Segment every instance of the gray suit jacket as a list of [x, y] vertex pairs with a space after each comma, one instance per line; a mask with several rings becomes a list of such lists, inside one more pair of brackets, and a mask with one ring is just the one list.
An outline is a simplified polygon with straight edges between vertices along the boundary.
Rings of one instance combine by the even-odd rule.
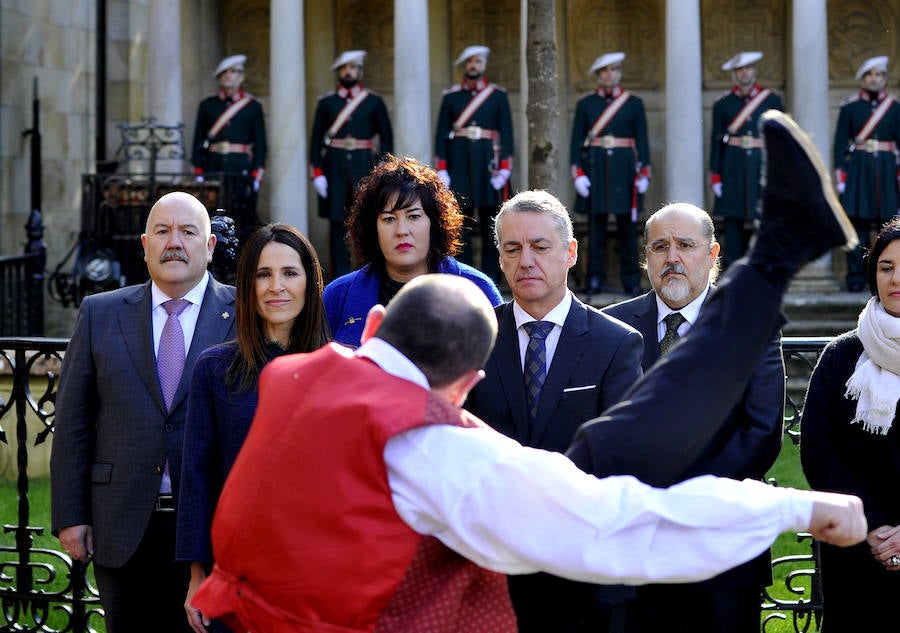
[[195, 359], [205, 348], [234, 337], [234, 288], [210, 279], [203, 301], [181, 381], [168, 414], [157, 377], [152, 328], [150, 282], [88, 297], [81, 304], [71, 341], [63, 361], [57, 398], [53, 449], [51, 456], [51, 520], [53, 532], [72, 525], [92, 524], [96, 563], [111, 567], [121, 567], [135, 552], [154, 510], [164, 466], [168, 459], [173, 490], [177, 491], [181, 460], [187, 388]]

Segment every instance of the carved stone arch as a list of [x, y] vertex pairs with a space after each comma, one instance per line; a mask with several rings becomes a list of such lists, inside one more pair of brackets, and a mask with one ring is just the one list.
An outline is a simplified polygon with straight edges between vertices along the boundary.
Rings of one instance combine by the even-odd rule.
[[364, 68], [364, 86], [382, 94], [393, 94], [394, 88], [394, 4], [393, 0], [340, 0], [335, 4], [336, 46], [335, 56], [344, 51], [361, 49], [367, 52]]
[[785, 87], [789, 14], [786, 0], [701, 0], [702, 60], [704, 89], [727, 90], [732, 84], [731, 74], [720, 69], [722, 65], [738, 52], [759, 50], [764, 54], [758, 65], [758, 77], [761, 84], [783, 91]]
[[270, 2], [266, 0], [221, 0], [224, 55], [247, 54], [244, 88], [255, 96], [265, 99], [269, 96], [270, 76]]
[[889, 55], [888, 75], [896, 79], [900, 65], [897, 58], [900, 51], [900, 42], [897, 37], [897, 29], [900, 24], [900, 2], [896, 0], [833, 0], [828, 3], [828, 34], [829, 78], [836, 87], [854, 88], [859, 84], [854, 78], [861, 61], [874, 56]]
[[[518, 91], [520, 86], [519, 74], [520, 46], [520, 0], [495, 0], [491, 2], [480, 0], [454, 0], [451, 5], [451, 34], [450, 38], [451, 52], [450, 58], [451, 62], [469, 45], [483, 45], [491, 48], [486, 75], [489, 79], [513, 92]], [[462, 75], [457, 68], [451, 75], [457, 79]]]
[[622, 50], [627, 54], [623, 66], [623, 84], [629, 88], [647, 91], [661, 90], [665, 80], [665, 67], [664, 0], [635, 0], [598, 3], [594, 0], [568, 0], [566, 15], [568, 39], [565, 45], [569, 61], [570, 80], [577, 92], [586, 92], [596, 87], [596, 78], [587, 72], [598, 55]]

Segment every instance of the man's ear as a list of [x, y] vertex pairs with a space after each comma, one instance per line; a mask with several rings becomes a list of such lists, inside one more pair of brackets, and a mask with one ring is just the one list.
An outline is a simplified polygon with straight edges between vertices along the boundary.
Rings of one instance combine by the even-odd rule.
[[462, 406], [471, 389], [486, 376], [484, 370], [473, 370], [461, 376], [455, 381], [452, 391], [450, 395], [451, 402], [457, 406]]
[[375, 304], [368, 312], [361, 339], [361, 343], [364, 343], [375, 335], [383, 319], [385, 312], [385, 307], [379, 304]]

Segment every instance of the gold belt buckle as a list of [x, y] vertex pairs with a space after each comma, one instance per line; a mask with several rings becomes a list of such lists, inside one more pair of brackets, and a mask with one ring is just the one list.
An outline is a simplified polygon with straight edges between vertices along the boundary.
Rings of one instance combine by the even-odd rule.
[[874, 139], [867, 139], [865, 145], [866, 151], [872, 153], [877, 152], [878, 148], [878, 141]]
[[600, 137], [601, 145], [604, 148], [609, 149], [615, 147], [615, 137], [612, 135], [605, 135]]
[[482, 135], [482, 129], [478, 126], [471, 125], [466, 128], [466, 137], [470, 140], [480, 140]]
[[356, 139], [353, 137], [347, 137], [343, 139], [343, 147], [345, 150], [352, 151], [356, 149]]
[[754, 137], [749, 135], [745, 135], [741, 137], [741, 147], [744, 149], [749, 149], [753, 148]]

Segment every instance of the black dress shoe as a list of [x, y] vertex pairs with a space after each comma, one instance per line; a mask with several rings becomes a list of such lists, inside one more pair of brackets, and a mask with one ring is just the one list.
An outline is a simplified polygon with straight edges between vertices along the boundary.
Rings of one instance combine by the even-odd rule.
[[785, 113], [770, 109], [761, 116], [761, 124], [765, 142], [764, 166], [761, 182], [763, 189], [760, 222], [755, 241], [749, 255], [751, 264], [773, 264], [788, 270], [796, 271], [835, 247], [853, 248], [857, 243], [857, 236], [836, 195], [826, 165], [806, 133]]
[[625, 290], [625, 294], [631, 297], [636, 297], [642, 295], [644, 292], [640, 285], [637, 285]]
[[847, 285], [847, 290], [850, 292], [862, 292], [865, 288], [865, 282], [859, 281], [850, 281]]

